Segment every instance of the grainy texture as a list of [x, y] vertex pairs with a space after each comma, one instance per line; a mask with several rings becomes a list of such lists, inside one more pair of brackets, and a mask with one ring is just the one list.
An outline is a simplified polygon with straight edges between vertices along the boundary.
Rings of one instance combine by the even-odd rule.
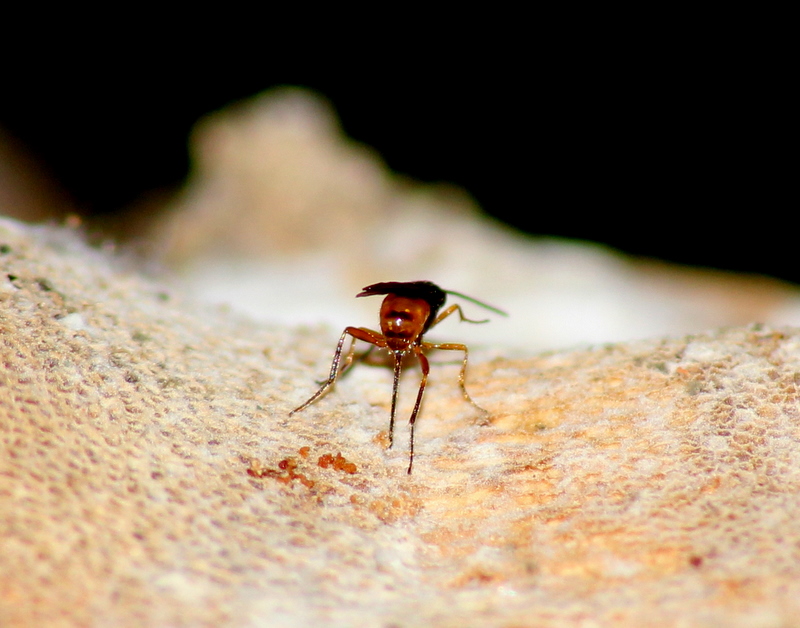
[[[467, 387], [492, 416], [485, 426], [458, 394], [456, 364], [436, 365], [419, 424], [415, 473], [405, 475], [407, 430], [401, 418], [394, 450], [385, 451], [391, 373], [387, 370], [357, 367], [326, 398], [289, 420], [287, 412], [313, 391], [331, 356], [330, 334], [321, 329], [274, 328], [242, 321], [223, 311], [198, 308], [176, 289], [152, 283], [100, 252], [85, 248], [69, 230], [28, 227], [2, 219], [0, 230], [0, 626], [91, 625], [449, 626], [606, 625], [782, 626], [792, 624], [800, 608], [800, 440], [798, 400], [800, 333], [747, 327], [682, 339], [623, 344], [514, 361], [473, 357]], [[404, 382], [400, 417], [407, 416], [418, 374], [412, 368]]]

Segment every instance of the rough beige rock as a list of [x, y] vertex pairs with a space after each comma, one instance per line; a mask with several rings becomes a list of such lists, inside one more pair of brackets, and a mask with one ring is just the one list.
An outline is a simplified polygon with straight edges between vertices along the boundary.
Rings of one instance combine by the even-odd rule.
[[[791, 626], [800, 610], [800, 441], [798, 401], [800, 332], [751, 326], [678, 339], [645, 341], [511, 360], [475, 353], [466, 383], [474, 398], [491, 412], [487, 426], [459, 396], [456, 364], [435, 365], [419, 425], [414, 475], [406, 476], [405, 422], [399, 422], [395, 449], [385, 451], [391, 372], [377, 368], [356, 367], [329, 396], [289, 419], [288, 412], [310, 394], [330, 363], [330, 334], [319, 328], [292, 328], [247, 322], [224, 310], [199, 306], [177, 288], [149, 280], [102, 252], [87, 248], [69, 231], [1, 220], [0, 236], [0, 626], [79, 625], [460, 626], [628, 625]], [[411, 368], [403, 380], [401, 416], [407, 416], [418, 374]]]

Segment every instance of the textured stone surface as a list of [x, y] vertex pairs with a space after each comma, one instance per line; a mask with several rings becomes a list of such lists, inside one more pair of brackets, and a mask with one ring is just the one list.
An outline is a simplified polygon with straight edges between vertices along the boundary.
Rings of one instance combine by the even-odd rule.
[[88, 249], [67, 229], [26, 226], [0, 219], [0, 625], [7, 625], [364, 625], [618, 625], [777, 626], [790, 624], [800, 611], [800, 437], [798, 407], [800, 332], [750, 327], [691, 337], [613, 345], [511, 360], [474, 353], [466, 384], [476, 401], [491, 411], [487, 426], [459, 396], [456, 363], [436, 364], [420, 419], [414, 475], [408, 478], [405, 422], [419, 373], [413, 368], [405, 375], [395, 449], [385, 451], [391, 372], [380, 368], [356, 367], [326, 398], [289, 419], [288, 412], [307, 397], [327, 370], [333, 347], [329, 330], [252, 324], [225, 311], [199, 306], [177, 288], [147, 279], [101, 251]]

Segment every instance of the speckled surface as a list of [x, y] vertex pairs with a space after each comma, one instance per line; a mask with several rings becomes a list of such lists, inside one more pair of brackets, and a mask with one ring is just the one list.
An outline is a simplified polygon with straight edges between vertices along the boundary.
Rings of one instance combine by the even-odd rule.
[[[799, 424], [800, 332], [752, 326], [676, 339], [644, 341], [511, 360], [477, 350], [473, 356], [466, 383], [475, 400], [491, 412], [487, 426], [459, 396], [456, 363], [435, 364], [418, 428], [414, 475], [407, 477], [406, 424], [418, 373], [410, 368], [403, 381], [396, 446], [385, 450], [391, 372], [359, 365], [326, 397], [292, 418], [287, 413], [308, 397], [328, 368], [332, 350], [330, 329], [250, 323], [223, 309], [200, 306], [175, 286], [151, 281], [102, 252], [86, 248], [69, 229], [26, 226], [2, 219], [0, 228], [0, 625], [126, 625], [413, 626], [623, 625], [776, 626], [791, 624], [800, 609], [800, 437]], [[339, 454], [356, 468], [328, 463]]]

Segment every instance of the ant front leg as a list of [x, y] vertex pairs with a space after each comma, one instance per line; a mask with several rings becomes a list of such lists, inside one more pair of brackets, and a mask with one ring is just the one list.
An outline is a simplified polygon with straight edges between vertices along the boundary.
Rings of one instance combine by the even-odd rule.
[[390, 416], [389, 437], [389, 448], [392, 448], [393, 444], [393, 432], [396, 413], [399, 383], [402, 367], [402, 362], [405, 352], [401, 351], [393, 352], [394, 359], [393, 382]]
[[409, 464], [407, 473], [411, 475], [414, 456], [414, 431], [415, 423], [421, 404], [429, 372], [429, 362], [419, 346], [415, 346], [414, 351], [420, 362], [422, 373], [422, 377], [416, 401], [409, 421], [410, 425], [410, 429]]
[[352, 363], [354, 358], [355, 341], [359, 339], [378, 346], [385, 346], [385, 340], [381, 334], [365, 328], [347, 327], [343, 332], [337, 345], [337, 348], [333, 359], [329, 376], [316, 393], [300, 406], [290, 412], [289, 416], [304, 409], [313, 403], [327, 392], [332, 387], [340, 373], [341, 354], [346, 337], [350, 335], [352, 339], [350, 347], [345, 357], [345, 363], [341, 369], [342, 372], [346, 371]]

